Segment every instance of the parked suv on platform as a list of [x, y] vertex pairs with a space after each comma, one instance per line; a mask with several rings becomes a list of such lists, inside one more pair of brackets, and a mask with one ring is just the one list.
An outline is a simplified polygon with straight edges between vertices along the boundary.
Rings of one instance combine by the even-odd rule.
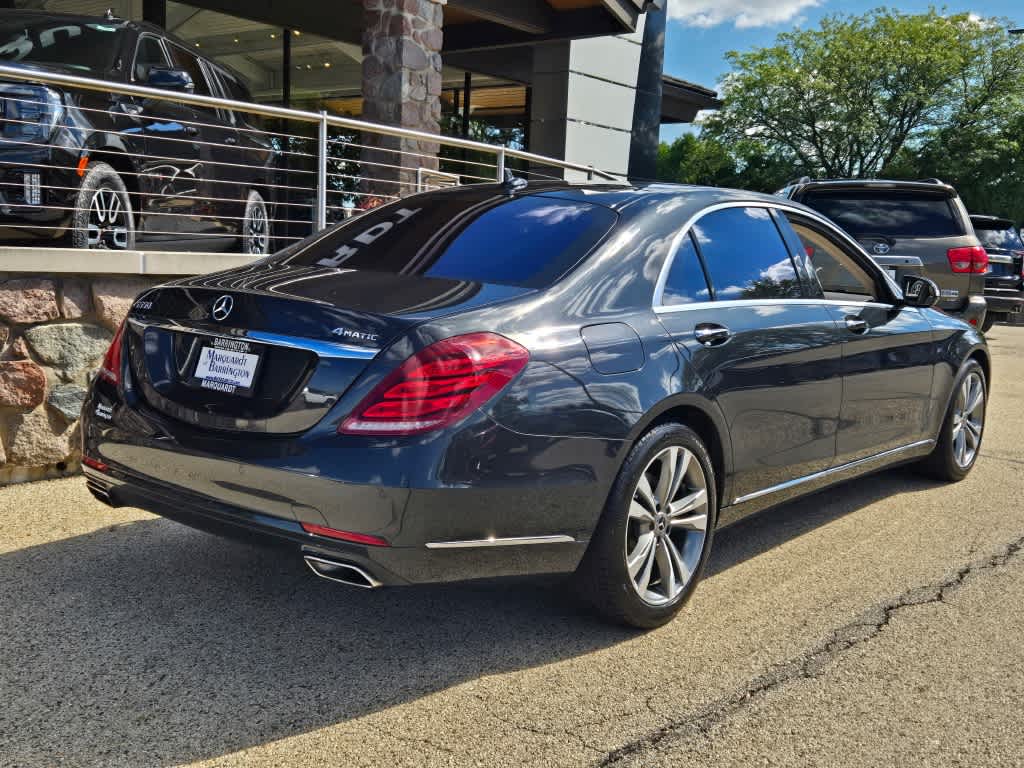
[[863, 180], [812, 180], [804, 178], [786, 187], [777, 194], [813, 208], [839, 224], [861, 244], [869, 254], [899, 282], [907, 274], [919, 273], [935, 281], [940, 287], [939, 308], [978, 327], [983, 325], [986, 311], [984, 275], [988, 266], [988, 258], [973, 230], [968, 214], [954, 187], [936, 180], [913, 181]]
[[984, 330], [988, 330], [995, 322], [1007, 320], [1010, 315], [1017, 315], [1024, 311], [1024, 242], [1019, 231], [1009, 219], [992, 216], [971, 215], [971, 221], [977, 236], [988, 253], [989, 269], [985, 276], [985, 296], [988, 307]]
[[197, 56], [186, 44], [152, 25], [115, 19], [6, 9], [0, 17], [0, 64], [48, 73], [70, 74], [122, 84], [144, 85], [168, 90], [168, 100], [124, 96], [106, 92], [0, 78], [0, 242], [40, 242], [69, 237], [72, 246], [86, 248], [130, 249], [139, 240], [184, 250], [226, 250], [239, 246], [247, 253], [270, 253], [275, 152], [267, 136], [247, 122], [244, 113], [175, 103], [172, 92], [186, 92], [246, 102], [252, 98], [239, 78], [222, 66]]

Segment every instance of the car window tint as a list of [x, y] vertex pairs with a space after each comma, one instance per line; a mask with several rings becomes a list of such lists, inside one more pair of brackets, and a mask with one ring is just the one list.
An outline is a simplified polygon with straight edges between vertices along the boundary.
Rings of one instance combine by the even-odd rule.
[[964, 227], [956, 214], [949, 198], [933, 194], [887, 190], [862, 190], [840, 191], [814, 191], [803, 197], [802, 202], [833, 220], [855, 237], [878, 235], [893, 237], [946, 237], [966, 234]]
[[198, 57], [191, 53], [175, 45], [169, 45], [174, 67], [182, 69], [188, 72], [194, 83], [196, 95], [211, 95], [211, 91]]
[[168, 63], [162, 47], [158, 39], [151, 36], [144, 36], [139, 40], [133, 71], [133, 77], [137, 82], [145, 83], [148, 78], [149, 71], [153, 67], [167, 67]]
[[123, 31], [121, 23], [82, 23], [48, 15], [38, 16], [17, 14], [0, 20], [0, 61], [11, 61], [47, 65], [58, 65], [82, 72], [104, 74], [112, 68], [121, 45]]
[[661, 303], [666, 306], [677, 305], [710, 300], [710, 293], [705, 274], [697, 253], [691, 234], [688, 233], [682, 240], [674, 255], [664, 287]]
[[506, 195], [463, 188], [434, 196], [407, 199], [375, 209], [338, 226], [325, 237], [314, 238], [287, 252], [286, 261], [292, 264], [366, 270], [539, 288], [550, 284], [578, 262], [610, 231], [618, 216], [609, 208], [581, 201], [557, 199], [536, 194], [513, 198]]
[[1024, 250], [1024, 243], [1016, 229], [1012, 228], [1004, 229], [990, 229], [982, 228], [975, 226], [976, 233], [983, 245], [993, 248], [1013, 250]]
[[252, 101], [247, 89], [234, 77], [220, 68], [217, 71], [225, 87], [227, 94], [227, 98], [234, 101], [247, 102]]
[[700, 249], [717, 300], [728, 300], [762, 298], [797, 298], [803, 295], [793, 262], [768, 209], [752, 207], [718, 210], [702, 217], [692, 228]]
[[799, 219], [788, 214], [784, 217], [794, 231], [809, 259], [814, 273], [827, 298], [846, 298], [854, 296], [869, 300], [875, 298], [876, 288], [872, 278], [845, 250], [841, 245], [825, 234], [823, 230], [803, 222]]

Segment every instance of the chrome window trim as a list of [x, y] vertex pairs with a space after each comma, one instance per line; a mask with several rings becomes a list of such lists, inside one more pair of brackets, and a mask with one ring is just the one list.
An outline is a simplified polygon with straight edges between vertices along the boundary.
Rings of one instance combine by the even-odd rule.
[[653, 311], [658, 314], [665, 314], [711, 308], [768, 306], [774, 306], [781, 302], [792, 305], [834, 306], [847, 307], [853, 305], [888, 309], [892, 309], [894, 305], [888, 303], [873, 301], [818, 299], [758, 298], [760, 299], [747, 299], [695, 302], [689, 304], [671, 305], [662, 305], [653, 307]]
[[135, 77], [135, 67], [142, 41], [146, 38], [152, 38], [156, 40], [164, 55], [166, 65], [170, 67], [171, 63], [170, 58], [162, 37], [154, 33], [146, 31], [139, 34], [137, 38], [129, 67], [130, 81], [134, 83], [142, 82]]
[[576, 543], [572, 536], [564, 535], [543, 535], [541, 536], [532, 536], [497, 538], [489, 538], [485, 539], [435, 542], [429, 542], [425, 546], [430, 549], [470, 548], [548, 544]]
[[[875, 272], [890, 289], [895, 299], [902, 298], [902, 290], [860, 245], [857, 241], [825, 217], [810, 209], [802, 208], [780, 201], [751, 200], [753, 201], [731, 201], [718, 203], [706, 206], [689, 218], [673, 239], [667, 256], [660, 270], [652, 301], [652, 308], [656, 312], [665, 311], [668, 306], [672, 312], [681, 307], [695, 307], [721, 306], [731, 303], [743, 302], [748, 300], [724, 301], [711, 300], [683, 305], [663, 305], [662, 301], [666, 282], [672, 265], [684, 238], [690, 234], [694, 225], [707, 215], [717, 211], [735, 208], [761, 208], [793, 213], [811, 219], [824, 226], [840, 240], [865, 256]], [[820, 304], [828, 300], [776, 298], [761, 300], [749, 300], [757, 303], [800, 302]], [[789, 248], [780, 232], [779, 237], [788, 253]]]
[[183, 326], [172, 321], [154, 321], [129, 317], [130, 324], [141, 332], [150, 327], [171, 331], [192, 334], [237, 341], [246, 340], [271, 345], [299, 349], [312, 352], [322, 359], [350, 359], [371, 360], [380, 353], [380, 349], [366, 348], [332, 342], [260, 331], [243, 331], [239, 335], [192, 327]]
[[774, 493], [820, 479], [885, 458], [934, 444], [935, 439], [925, 439], [856, 460], [788, 481], [738, 497], [731, 504], [735, 505], [752, 500]]

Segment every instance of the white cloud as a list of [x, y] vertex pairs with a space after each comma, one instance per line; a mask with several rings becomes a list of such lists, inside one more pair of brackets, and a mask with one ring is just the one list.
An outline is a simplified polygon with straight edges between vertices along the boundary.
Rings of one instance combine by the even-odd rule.
[[668, 13], [670, 18], [691, 26], [707, 28], [730, 22], [738, 28], [748, 28], [777, 25], [793, 21], [803, 10], [821, 5], [825, 0], [669, 0]]

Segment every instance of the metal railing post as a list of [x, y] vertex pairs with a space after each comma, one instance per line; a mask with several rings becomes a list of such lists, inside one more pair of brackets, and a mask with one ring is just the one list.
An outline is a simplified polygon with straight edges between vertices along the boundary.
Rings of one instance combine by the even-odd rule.
[[327, 224], [327, 175], [328, 153], [328, 116], [326, 111], [320, 111], [317, 157], [317, 185], [315, 231], [320, 231], [326, 228]]
[[496, 152], [496, 170], [497, 182], [501, 184], [504, 180], [505, 172], [505, 164], [506, 160], [505, 155], [505, 147], [499, 147]]

